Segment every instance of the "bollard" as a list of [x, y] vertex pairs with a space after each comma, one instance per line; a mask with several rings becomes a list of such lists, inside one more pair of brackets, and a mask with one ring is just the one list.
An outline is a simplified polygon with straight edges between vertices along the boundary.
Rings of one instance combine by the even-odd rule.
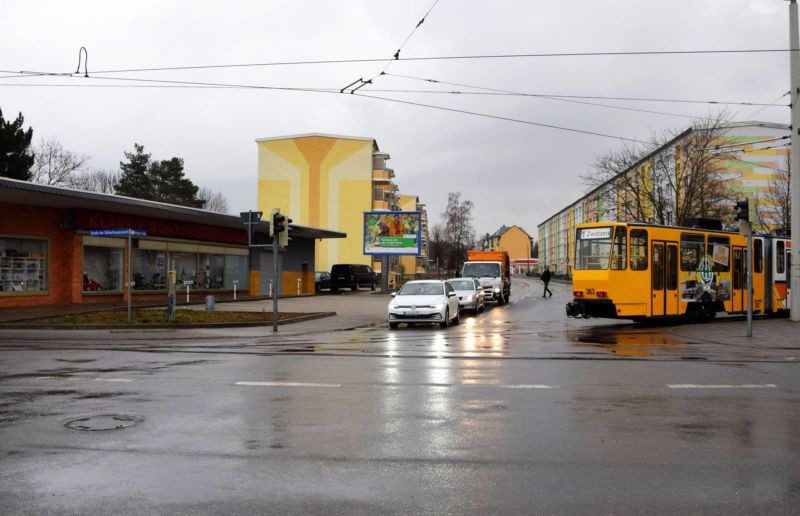
[[297, 280], [297, 294], [300, 295], [301, 295], [302, 283], [301, 279], [299, 277]]
[[215, 299], [213, 295], [209, 295], [205, 296], [205, 302], [206, 312], [214, 312], [215, 306]]

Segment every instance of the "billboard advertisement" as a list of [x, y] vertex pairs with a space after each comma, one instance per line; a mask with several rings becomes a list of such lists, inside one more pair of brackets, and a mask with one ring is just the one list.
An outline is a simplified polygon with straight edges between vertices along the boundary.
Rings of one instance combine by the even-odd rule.
[[421, 212], [381, 211], [379, 212], [364, 212], [364, 255], [419, 255], [421, 247]]

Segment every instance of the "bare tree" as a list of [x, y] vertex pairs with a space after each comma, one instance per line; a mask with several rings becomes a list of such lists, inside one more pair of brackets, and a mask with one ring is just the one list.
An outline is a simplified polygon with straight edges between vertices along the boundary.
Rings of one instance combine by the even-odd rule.
[[119, 183], [120, 177], [120, 172], [116, 171], [109, 171], [97, 169], [90, 171], [75, 175], [72, 180], [72, 187], [83, 190], [107, 194], [114, 194]]
[[784, 167], [776, 169], [765, 194], [761, 196], [756, 196], [754, 200], [755, 215], [756, 222], [763, 230], [786, 229], [791, 228], [790, 161], [787, 155]]
[[435, 263], [437, 268], [436, 272], [439, 273], [439, 268], [446, 266], [447, 258], [450, 253], [450, 243], [448, 240], [444, 223], [437, 223], [429, 228], [429, 238], [428, 243], [429, 259]]
[[229, 208], [227, 200], [221, 192], [212, 190], [211, 188], [205, 187], [200, 187], [196, 197], [205, 201], [205, 204], [203, 209], [219, 213], [229, 213]]
[[88, 156], [66, 150], [54, 136], [47, 139], [42, 138], [34, 150], [35, 159], [31, 172], [31, 181], [38, 183], [49, 185], [73, 186], [73, 180], [89, 160]]
[[584, 183], [599, 189], [598, 201], [609, 207], [605, 214], [622, 221], [644, 221], [665, 224], [687, 225], [692, 218], [722, 218], [729, 195], [728, 181], [734, 180], [727, 165], [738, 153], [736, 146], [724, 146], [724, 136], [727, 130], [728, 114], [721, 112], [694, 122], [691, 129], [678, 139], [679, 134], [674, 131], [652, 135], [648, 143], [640, 148], [625, 142], [621, 148], [599, 157], [594, 163], [593, 171], [583, 177]]
[[740, 179], [731, 175], [728, 162], [738, 156], [740, 148], [735, 146], [724, 146], [724, 136], [726, 132], [727, 115], [721, 113], [693, 124], [692, 132], [676, 151], [675, 162], [671, 167], [663, 167], [662, 175], [674, 198], [675, 214], [675, 224], [685, 225], [693, 218], [711, 218], [722, 219], [730, 209], [728, 201], [730, 197], [728, 182]]
[[451, 251], [447, 261], [449, 271], [459, 270], [463, 262], [466, 250], [472, 245], [475, 239], [475, 232], [472, 222], [472, 211], [474, 206], [471, 200], [462, 200], [460, 192], [449, 192], [448, 197], [448, 203], [445, 211], [442, 215], [442, 220], [445, 227], [446, 237], [451, 245]]

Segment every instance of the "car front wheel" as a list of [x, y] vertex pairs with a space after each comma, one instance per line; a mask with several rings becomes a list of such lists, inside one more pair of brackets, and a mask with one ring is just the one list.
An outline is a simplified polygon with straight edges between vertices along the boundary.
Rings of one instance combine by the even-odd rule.
[[440, 324], [440, 328], [447, 328], [449, 324], [450, 315], [449, 308], [449, 306], [446, 310], [444, 318], [439, 324]]

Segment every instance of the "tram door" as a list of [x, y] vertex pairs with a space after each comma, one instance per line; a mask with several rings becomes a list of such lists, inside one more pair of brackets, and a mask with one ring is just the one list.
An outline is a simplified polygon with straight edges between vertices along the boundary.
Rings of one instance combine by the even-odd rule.
[[745, 311], [747, 306], [746, 291], [746, 277], [745, 260], [746, 252], [745, 248], [739, 247], [733, 247], [733, 263], [731, 293], [731, 312], [741, 312]]
[[678, 245], [673, 242], [653, 241], [651, 255], [651, 289], [652, 293], [651, 316], [677, 315], [679, 306], [678, 285]]

